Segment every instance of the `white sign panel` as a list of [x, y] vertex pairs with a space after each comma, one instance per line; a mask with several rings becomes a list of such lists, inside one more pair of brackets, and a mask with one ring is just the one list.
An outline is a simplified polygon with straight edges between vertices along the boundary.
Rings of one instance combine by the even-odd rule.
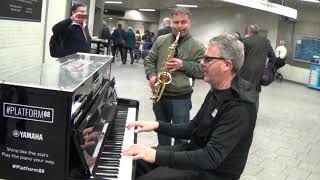
[[286, 6], [278, 5], [280, 4], [271, 3], [267, 1], [261, 0], [222, 0], [226, 2], [227, 2], [244, 6], [261, 10], [265, 11], [270, 12], [288, 17], [295, 19], [297, 19], [297, 10]]

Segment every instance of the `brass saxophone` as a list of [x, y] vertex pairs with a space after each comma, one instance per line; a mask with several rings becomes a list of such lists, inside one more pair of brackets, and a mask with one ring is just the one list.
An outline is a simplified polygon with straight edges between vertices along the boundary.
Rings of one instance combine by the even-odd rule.
[[180, 32], [179, 31], [174, 42], [168, 49], [168, 54], [165, 60], [161, 65], [160, 71], [159, 72], [157, 76], [158, 76], [157, 82], [156, 82], [153, 90], [152, 91], [152, 95], [150, 99], [151, 99], [155, 102], [158, 102], [161, 98], [166, 85], [171, 83], [172, 79], [171, 75], [169, 71], [165, 66], [165, 64], [166, 62], [174, 57], [180, 34]]

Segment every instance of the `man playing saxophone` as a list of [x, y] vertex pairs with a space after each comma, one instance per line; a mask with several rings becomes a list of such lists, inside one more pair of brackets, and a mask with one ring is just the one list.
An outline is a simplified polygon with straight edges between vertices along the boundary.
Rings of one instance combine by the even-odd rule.
[[[190, 117], [189, 113], [192, 106], [191, 99], [191, 95], [193, 91], [189, 78], [203, 78], [203, 73], [200, 65], [200, 61], [204, 53], [204, 46], [193, 38], [190, 33], [191, 14], [190, 11], [184, 8], [175, 8], [172, 13], [172, 33], [158, 37], [145, 61], [145, 70], [146, 76], [149, 81], [149, 87], [153, 90], [158, 80], [158, 73], [161, 71], [163, 64], [170, 74], [172, 79], [170, 83], [166, 85], [160, 100], [153, 103], [153, 109], [157, 121], [177, 123], [188, 123]], [[158, 133], [158, 141], [159, 145], [171, 145], [171, 137], [164, 135]], [[169, 48], [174, 42], [179, 31], [180, 33], [174, 56], [168, 59]], [[175, 139], [175, 144], [181, 143], [181, 139]]]

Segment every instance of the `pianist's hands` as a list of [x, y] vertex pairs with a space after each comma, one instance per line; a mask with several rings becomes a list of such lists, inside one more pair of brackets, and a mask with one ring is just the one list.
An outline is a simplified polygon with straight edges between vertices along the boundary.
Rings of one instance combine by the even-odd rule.
[[154, 163], [155, 161], [156, 154], [156, 150], [147, 146], [146, 146], [142, 144], [133, 144], [135, 145], [131, 145], [128, 149], [123, 149], [122, 151], [122, 155], [127, 156], [133, 156], [131, 157], [135, 160], [141, 159], [145, 161], [150, 163]]
[[154, 130], [158, 128], [159, 126], [159, 122], [155, 122], [143, 121], [136, 121], [131, 123], [126, 126], [129, 130], [130, 129], [133, 127], [137, 128], [135, 129], [135, 133], [145, 132], [149, 132]]

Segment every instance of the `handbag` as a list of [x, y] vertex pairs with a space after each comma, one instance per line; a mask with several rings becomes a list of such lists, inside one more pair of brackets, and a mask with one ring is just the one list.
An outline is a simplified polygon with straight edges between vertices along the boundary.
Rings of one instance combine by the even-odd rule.
[[274, 67], [274, 64], [272, 62], [268, 62], [265, 66], [265, 67], [262, 73], [260, 83], [262, 84], [260, 85], [266, 86], [270, 85], [275, 79], [275, 75], [276, 71]]

